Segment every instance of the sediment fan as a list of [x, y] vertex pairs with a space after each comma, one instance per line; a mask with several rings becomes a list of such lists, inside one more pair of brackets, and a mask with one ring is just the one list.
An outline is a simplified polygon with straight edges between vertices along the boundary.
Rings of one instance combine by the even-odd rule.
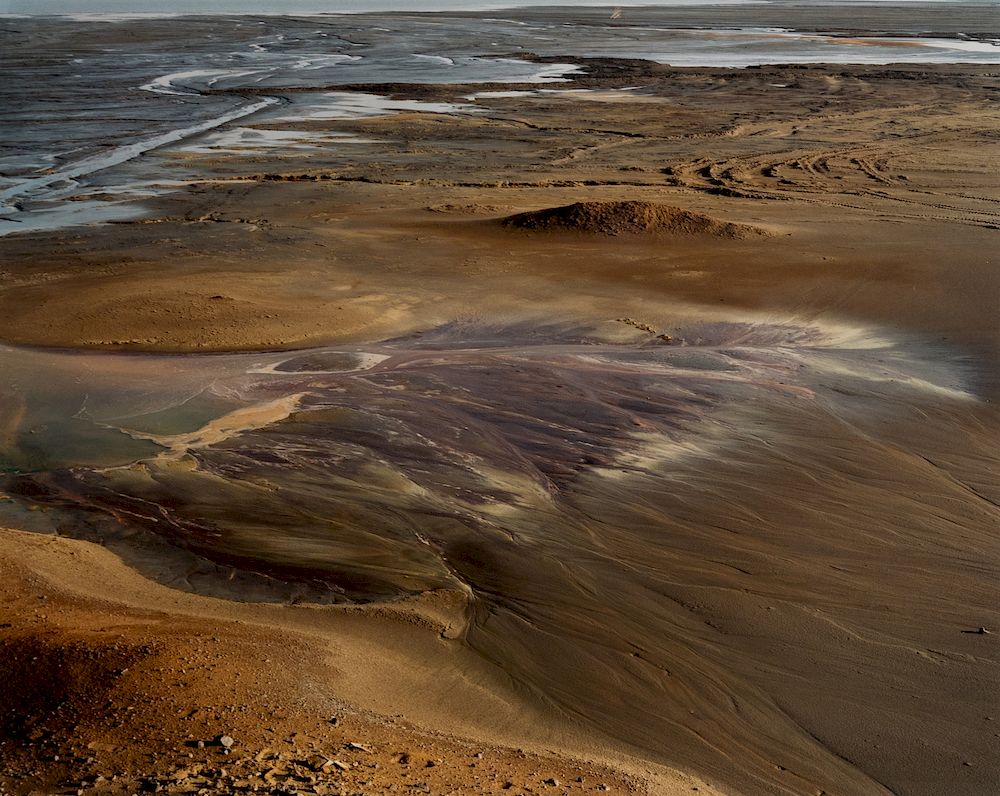
[[500, 224], [509, 228], [538, 231], [569, 231], [612, 236], [630, 234], [666, 234], [705, 235], [723, 238], [735, 239], [766, 235], [765, 231], [757, 227], [727, 222], [672, 206], [642, 201], [606, 201], [602, 202], [584, 202], [516, 214], [502, 219]]

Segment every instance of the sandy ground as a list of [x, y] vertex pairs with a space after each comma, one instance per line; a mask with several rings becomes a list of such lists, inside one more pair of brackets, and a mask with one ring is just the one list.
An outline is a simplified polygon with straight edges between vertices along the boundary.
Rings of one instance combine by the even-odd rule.
[[[370, 161], [356, 149], [339, 168], [317, 167], [316, 158], [256, 164], [272, 180], [246, 173], [248, 158], [219, 162], [186, 153], [161, 156], [195, 160], [200, 170], [243, 168], [245, 172], [165, 198], [153, 219], [36, 237], [15, 235], [0, 242], [4, 259], [0, 333], [9, 342], [58, 346], [101, 346], [174, 351], [290, 347], [341, 340], [379, 339], [484, 310], [480, 297], [488, 293], [492, 311], [528, 314], [629, 297], [640, 280], [643, 295], [737, 304], [747, 308], [883, 319], [887, 309], [879, 290], [861, 290], [861, 284], [904, 284], [890, 313], [894, 323], [940, 333], [991, 335], [996, 287], [990, 256], [999, 216], [989, 167], [997, 162], [995, 110], [986, 102], [992, 77], [954, 67], [935, 70], [840, 69], [832, 76], [816, 68], [702, 72], [691, 70], [644, 78], [657, 102], [603, 102], [571, 97], [587, 121], [567, 116], [563, 97], [491, 99], [489, 114], [473, 116], [406, 114], [365, 121], [311, 124], [402, 141]], [[583, 200], [655, 200], [730, 221], [771, 227], [776, 237], [766, 242], [699, 240], [558, 240], [504, 232], [487, 221], [515, 212]], [[303, 174], [327, 177], [323, 182], [275, 182]]]
[[[423, 638], [409, 651], [403, 637], [446, 632], [433, 605], [370, 610], [246, 605], [176, 592], [139, 576], [108, 551], [89, 543], [3, 530], [3, 638], [0, 644], [8, 686], [3, 693], [4, 737], [0, 744], [0, 791], [13, 793], [142, 792], [200, 793], [287, 792], [330, 794], [412, 792], [457, 793], [645, 793], [653, 782], [656, 792], [714, 792], [695, 779], [638, 765], [630, 775], [595, 760], [555, 755], [540, 741], [533, 751], [499, 745], [487, 736], [474, 741], [419, 729], [400, 718], [364, 711], [342, 695], [378, 691], [380, 700], [398, 690], [418, 689], [425, 704], [440, 700], [445, 687], [412, 671], [446, 665], [448, 653], [431, 649], [443, 643]], [[532, 737], [531, 716], [517, 716], [519, 705], [494, 703], [497, 721], [519, 724], [526, 741]], [[474, 698], [476, 685], [449, 682], [450, 699]], [[226, 734], [235, 740], [229, 753], [217, 740]], [[547, 746], [561, 746], [560, 739], [549, 737]]]
[[[672, 336], [696, 314], [822, 327], [879, 329], [907, 340], [936, 366], [961, 369], [972, 401], [929, 389], [901, 399], [893, 386], [860, 388], [839, 371], [766, 383], [781, 400], [753, 398], [708, 427], [737, 440], [726, 452], [677, 469], [622, 485], [598, 474], [579, 475], [540, 516], [579, 544], [525, 557], [513, 547], [446, 547], [462, 580], [473, 584], [482, 613], [437, 594], [392, 610], [247, 605], [179, 592], [143, 579], [107, 551], [79, 541], [4, 531], [4, 666], [24, 687], [24, 696], [9, 695], [1, 774], [9, 792], [50, 792], [56, 784], [117, 792], [156, 788], [319, 792], [613, 792], [848, 793], [987, 793], [996, 781], [996, 635], [965, 632], [995, 628], [997, 396], [1000, 202], [995, 75], [973, 67], [670, 70], [629, 63], [624, 74], [581, 81], [579, 88], [639, 86], [642, 100], [600, 96], [492, 98], [481, 116], [406, 114], [362, 121], [312, 122], [310, 128], [390, 139], [392, 146], [307, 157], [225, 159], [176, 149], [152, 155], [158, 167], [195, 169], [209, 177], [154, 203], [141, 221], [0, 239], [0, 339], [16, 345], [170, 352], [264, 350], [383, 340], [460, 321], [527, 325], [554, 318], [609, 325], [621, 318]], [[768, 236], [737, 240], [681, 235], [602, 236], [504, 229], [497, 220], [514, 213], [597, 199], [657, 202], [768, 231]], [[456, 99], [468, 88], [395, 87], [396, 95]], [[210, 742], [220, 733], [237, 739], [230, 756]], [[451, 644], [448, 627], [474, 628]], [[523, 532], [517, 503], [506, 521]], [[620, 529], [641, 529], [640, 545]]]

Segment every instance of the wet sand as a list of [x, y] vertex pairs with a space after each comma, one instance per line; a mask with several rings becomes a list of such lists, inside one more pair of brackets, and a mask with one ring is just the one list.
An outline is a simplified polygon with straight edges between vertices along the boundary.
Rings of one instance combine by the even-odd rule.
[[[360, 712], [357, 726], [388, 758], [428, 729], [450, 733], [431, 792], [488, 792], [453, 744], [492, 744], [494, 781], [519, 793], [614, 788], [648, 792], [988, 794], [997, 776], [997, 660], [997, 630], [998, 520], [998, 218], [995, 66], [779, 66], [681, 69], [643, 60], [583, 58], [568, 43], [558, 52], [520, 55], [527, 66], [574, 63], [563, 85], [362, 83], [343, 88], [405, 104], [393, 115], [303, 116], [316, 90], [260, 88], [284, 104], [239, 122], [239, 138], [184, 140], [92, 178], [85, 190], [111, 190], [138, 179], [174, 180], [171, 191], [143, 200], [139, 219], [1, 238], [0, 329], [2, 482], [0, 525], [76, 538], [5, 535], [3, 561], [13, 580], [7, 621], [18, 643], [95, 646], [109, 626], [136, 649], [170, 633], [145, 659], [172, 672], [184, 647], [227, 627], [218, 661], [235, 662], [296, 707], [278, 731], [318, 737], [325, 697], [423, 728], [397, 727]], [[511, 228], [503, 218], [580, 201], [651, 202], [714, 219], [693, 231]], [[54, 713], [38, 738], [6, 737], [19, 756], [2, 774], [10, 790], [31, 769], [35, 788], [69, 775], [48, 758], [69, 742]], [[125, 727], [163, 726], [160, 769], [186, 739], [168, 713], [215, 697], [215, 676], [156, 697], [173, 701]], [[241, 760], [262, 752], [271, 708], [240, 694]], [[195, 100], [259, 102], [257, 90], [216, 85]], [[288, 143], [288, 130], [321, 136], [322, 146], [255, 146], [253, 131]], [[140, 686], [124, 677], [109, 686], [109, 704], [125, 704]], [[309, 678], [282, 679], [300, 664], [271, 652], [292, 643]], [[59, 608], [39, 620], [35, 592], [59, 595]], [[112, 626], [98, 619], [97, 597], [121, 616]], [[372, 773], [372, 793], [405, 782]], [[124, 735], [104, 760], [124, 761]], [[764, 234], [724, 236], [727, 223]]]

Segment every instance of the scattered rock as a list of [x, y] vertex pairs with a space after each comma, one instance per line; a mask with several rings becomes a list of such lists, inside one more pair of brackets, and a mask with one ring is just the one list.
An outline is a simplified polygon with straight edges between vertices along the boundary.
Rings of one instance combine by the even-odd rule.
[[655, 328], [648, 324], [641, 322], [629, 317], [625, 317], [621, 318], [617, 318], [616, 322], [625, 324], [644, 332], [651, 334], [655, 334], [657, 333]]
[[334, 760], [325, 756], [325, 755], [320, 754], [310, 758], [310, 765], [313, 770], [319, 772], [325, 771], [334, 766]]
[[221, 735], [217, 737], [216, 742], [223, 747], [228, 750], [235, 744], [235, 740], [231, 736], [227, 735]]

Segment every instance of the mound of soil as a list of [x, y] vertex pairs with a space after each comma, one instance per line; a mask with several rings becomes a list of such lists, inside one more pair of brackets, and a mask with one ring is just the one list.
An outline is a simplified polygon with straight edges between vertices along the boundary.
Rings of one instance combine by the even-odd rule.
[[668, 234], [699, 235], [735, 239], [767, 234], [762, 230], [752, 226], [720, 221], [711, 217], [667, 205], [641, 201], [608, 201], [604, 202], [584, 202], [512, 215], [501, 220], [502, 225], [509, 228], [537, 231], [567, 231], [610, 236], [633, 234]]

